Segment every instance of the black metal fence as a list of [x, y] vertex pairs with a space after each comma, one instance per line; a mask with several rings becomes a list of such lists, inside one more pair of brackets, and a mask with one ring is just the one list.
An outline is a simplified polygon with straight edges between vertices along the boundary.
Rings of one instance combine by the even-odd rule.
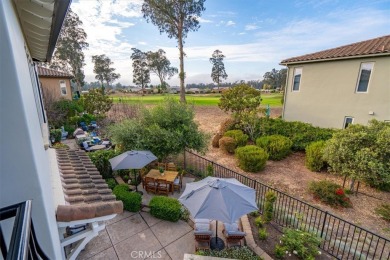
[[216, 177], [227, 178], [235, 178], [244, 184], [257, 190], [256, 198], [261, 214], [264, 210], [265, 194], [269, 191], [273, 191], [277, 195], [277, 199], [274, 205], [274, 222], [283, 227], [299, 228], [302, 230], [314, 233], [320, 236], [323, 240], [320, 248], [338, 259], [381, 259], [390, 260], [390, 240], [387, 239], [368, 230], [336, 216], [269, 186], [249, 177], [243, 175], [189, 151], [184, 152], [184, 168], [193, 174], [202, 177], [208, 174], [211, 174]]

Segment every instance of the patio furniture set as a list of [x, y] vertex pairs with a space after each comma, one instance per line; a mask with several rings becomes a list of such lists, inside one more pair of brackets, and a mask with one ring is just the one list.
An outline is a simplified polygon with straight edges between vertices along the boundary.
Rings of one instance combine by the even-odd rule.
[[146, 174], [141, 177], [143, 189], [147, 192], [151, 192], [155, 194], [169, 195], [169, 193], [174, 193], [174, 191], [181, 191], [182, 186], [183, 172], [178, 172], [174, 163], [158, 163], [158, 169], [152, 169]]
[[91, 124], [87, 126], [84, 121], [80, 123], [78, 128], [74, 131], [73, 135], [78, 142], [81, 141], [80, 144], [80, 148], [88, 152], [91, 152], [99, 150], [108, 149], [111, 147], [111, 142], [108, 140], [102, 140], [98, 135], [97, 131], [99, 127], [95, 121], [91, 121]]

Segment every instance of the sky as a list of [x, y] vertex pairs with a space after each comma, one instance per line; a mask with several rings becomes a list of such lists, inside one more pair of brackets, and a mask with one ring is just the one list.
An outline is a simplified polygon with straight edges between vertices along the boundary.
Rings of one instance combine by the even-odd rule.
[[[284, 59], [340, 46], [390, 34], [390, 0], [281, 0], [277, 1], [265, 0], [206, 0], [204, 5], [206, 9], [200, 17], [200, 27], [198, 31], [190, 32], [185, 40], [184, 51], [186, 55], [184, 63], [186, 75], [185, 83], [212, 83], [211, 72], [212, 64], [208, 61], [214, 50], [219, 49], [226, 57], [224, 61], [226, 71], [228, 75], [227, 82], [233, 82], [239, 80], [261, 80], [265, 72], [284, 67], [278, 64]], [[86, 63], [84, 70], [87, 82], [96, 81], [93, 71], [92, 55], [105, 54], [114, 62], [113, 66], [121, 76], [114, 84], [119, 82], [123, 85], [133, 85], [132, 64], [130, 57], [132, 53], [131, 48], [137, 48], [143, 51], [156, 51], [161, 48], [165, 51], [173, 66], [179, 68], [179, 52], [176, 39], [169, 39], [166, 33], [160, 34], [158, 28], [144, 19], [141, 10], [143, 0], [73, 0], [71, 7], [83, 22], [82, 26], [88, 37], [89, 48], [85, 51]], [[179, 78], [177, 74], [167, 81], [172, 86], [179, 85]], [[159, 84], [159, 80], [155, 75], [151, 75], [151, 84]]]

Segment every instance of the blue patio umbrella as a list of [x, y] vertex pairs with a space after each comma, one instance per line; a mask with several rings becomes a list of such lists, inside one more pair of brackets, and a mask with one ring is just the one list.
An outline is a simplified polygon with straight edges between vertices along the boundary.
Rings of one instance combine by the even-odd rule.
[[[148, 151], [144, 151], [130, 150], [132, 151], [127, 151], [111, 159], [109, 159], [110, 165], [111, 163], [112, 170], [131, 169], [141, 169], [150, 163], [158, 159], [152, 152]], [[137, 187], [136, 185], [136, 189], [137, 191]]]
[[[233, 178], [222, 178], [208, 177], [200, 181], [186, 184], [185, 190], [179, 199], [179, 200], [190, 212], [194, 219], [211, 219], [228, 223], [234, 223], [242, 216], [258, 209], [255, 198], [256, 198], [256, 191]], [[217, 243], [217, 234], [215, 240]]]

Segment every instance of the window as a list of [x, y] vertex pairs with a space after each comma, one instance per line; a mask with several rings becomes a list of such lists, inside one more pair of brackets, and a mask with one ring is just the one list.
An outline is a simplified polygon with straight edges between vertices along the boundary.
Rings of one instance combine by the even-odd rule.
[[362, 63], [360, 67], [359, 76], [357, 85], [356, 90], [357, 93], [366, 93], [368, 90], [368, 88], [370, 77], [374, 64], [373, 62], [369, 63]]
[[295, 68], [294, 71], [293, 82], [292, 91], [299, 91], [301, 78], [302, 72], [302, 68]]
[[353, 119], [355, 118], [348, 116], [346, 118], [345, 116], [344, 123], [344, 129], [346, 129], [349, 125], [353, 123]]
[[60, 90], [62, 95], [67, 95], [67, 92], [66, 85], [65, 81], [61, 80], [60, 83]]

